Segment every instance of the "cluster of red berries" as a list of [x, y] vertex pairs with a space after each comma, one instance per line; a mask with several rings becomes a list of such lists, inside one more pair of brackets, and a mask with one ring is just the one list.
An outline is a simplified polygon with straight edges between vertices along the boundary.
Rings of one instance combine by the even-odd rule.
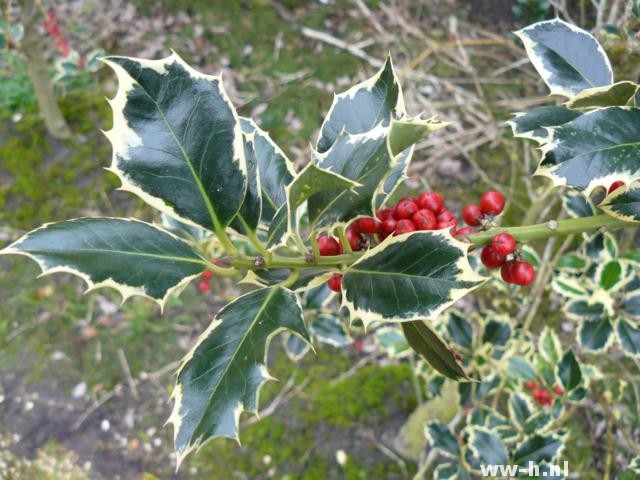
[[206, 293], [210, 291], [211, 287], [211, 281], [213, 277], [213, 272], [210, 270], [206, 270], [200, 275], [200, 280], [197, 285], [198, 290], [202, 293]]
[[551, 391], [548, 389], [538, 385], [535, 381], [530, 381], [525, 384], [525, 386], [532, 394], [532, 396], [537, 403], [543, 406], [546, 405], [551, 405], [553, 402], [552, 392], [557, 395], [564, 395], [564, 390], [560, 385], [555, 385]]
[[68, 56], [71, 51], [67, 38], [59, 24], [55, 11], [50, 10], [47, 15], [44, 22], [44, 27], [46, 31], [53, 39], [53, 48], [63, 57]]

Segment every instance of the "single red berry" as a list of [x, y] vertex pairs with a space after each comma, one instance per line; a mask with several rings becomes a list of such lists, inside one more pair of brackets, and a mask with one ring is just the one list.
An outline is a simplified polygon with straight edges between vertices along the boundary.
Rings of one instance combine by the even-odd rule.
[[418, 206], [422, 209], [427, 209], [431, 211], [437, 215], [443, 208], [444, 201], [442, 195], [436, 192], [423, 192], [418, 198], [417, 202]]
[[608, 193], [611, 193], [617, 189], [625, 185], [625, 182], [621, 181], [614, 181], [610, 186], [608, 190]]
[[511, 272], [513, 283], [523, 286], [527, 286], [531, 284], [535, 277], [535, 271], [532, 265], [528, 261], [517, 260], [514, 264]]
[[474, 226], [478, 226], [482, 225], [483, 215], [482, 211], [479, 206], [474, 204], [464, 206], [462, 213], [463, 219], [467, 225]]
[[410, 220], [406, 219], [402, 219], [397, 222], [396, 230], [395, 231], [396, 235], [400, 235], [406, 233], [412, 232], [416, 230], [416, 227], [414, 223]]
[[480, 208], [482, 212], [487, 215], [499, 215], [503, 211], [505, 203], [505, 199], [501, 193], [494, 191], [487, 191], [481, 196], [480, 201]]
[[447, 229], [453, 227], [455, 228], [457, 226], [458, 222], [456, 218], [452, 218], [452, 219], [444, 221], [438, 221], [437, 225], [436, 226], [436, 230]]
[[412, 220], [415, 225], [416, 229], [421, 230], [434, 230], [437, 224], [437, 220], [435, 214], [429, 209], [424, 208], [419, 210], [412, 216]]
[[525, 387], [529, 390], [532, 390], [536, 388], [536, 382], [532, 381], [529, 381], [525, 383]]
[[336, 239], [327, 235], [323, 235], [318, 238], [318, 243], [319, 251], [321, 256], [331, 256], [340, 255], [341, 251], [340, 245]]
[[383, 222], [382, 229], [383, 231], [388, 234], [392, 233], [396, 230], [398, 222], [393, 218], [388, 218]]
[[503, 265], [506, 260], [506, 256], [500, 254], [496, 252], [492, 245], [487, 245], [482, 249], [481, 254], [481, 261], [487, 268], [492, 269], [497, 268]]
[[508, 233], [503, 232], [497, 235], [492, 239], [491, 244], [494, 250], [498, 253], [502, 255], [508, 255], [514, 252], [516, 246], [516, 242], [513, 236]]
[[203, 280], [210, 281], [213, 276], [213, 272], [210, 270], [206, 270], [202, 273], [201, 277]]
[[338, 292], [342, 291], [341, 290], [341, 286], [343, 275], [341, 274], [337, 274], [337, 273], [332, 275], [332, 276], [327, 282], [328, 287], [333, 291]]
[[453, 236], [455, 237], [468, 235], [474, 233], [474, 229], [471, 227], [464, 227], [459, 229], [458, 229], [453, 232]]
[[208, 281], [204, 280], [201, 280], [197, 285], [198, 290], [202, 293], [205, 293], [209, 291], [211, 287]]
[[555, 386], [554, 387], [554, 391], [557, 395], [561, 395], [564, 394], [564, 390], [561, 386], [557, 385]]
[[447, 222], [453, 219], [455, 219], [455, 215], [449, 210], [445, 208], [445, 209], [441, 210], [441, 212], [436, 217], [438, 222]]
[[358, 220], [351, 222], [347, 227], [347, 231], [352, 231], [355, 233], [360, 234], [361, 232], [360, 226]]
[[359, 353], [363, 351], [364, 347], [364, 343], [362, 339], [355, 339], [353, 343], [354, 350]]
[[352, 251], [358, 251], [362, 249], [363, 243], [361, 235], [355, 231], [351, 229], [346, 229], [346, 236]]
[[513, 277], [513, 268], [515, 264], [516, 260], [509, 260], [504, 263], [501, 268], [501, 276], [503, 280], [507, 283], [515, 283]]
[[381, 242], [389, 236], [390, 234], [384, 231], [380, 231], [377, 235], [378, 236], [378, 240]]
[[372, 217], [366, 217], [358, 219], [358, 224], [359, 228], [362, 233], [373, 234], [377, 233], [380, 227], [380, 223], [376, 219]]
[[395, 218], [399, 219], [410, 219], [413, 215], [418, 210], [418, 206], [415, 202], [413, 198], [409, 197], [405, 197], [397, 203], [395, 210]]

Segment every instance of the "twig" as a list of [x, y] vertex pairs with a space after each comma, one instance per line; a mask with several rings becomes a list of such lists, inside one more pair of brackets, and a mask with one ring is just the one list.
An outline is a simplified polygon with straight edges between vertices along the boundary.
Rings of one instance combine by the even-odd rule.
[[119, 361], [122, 369], [125, 375], [126, 380], [133, 397], [137, 400], [139, 398], [138, 391], [136, 386], [136, 382], [133, 378], [130, 369], [126, 356], [122, 348], [118, 348], [117, 352]]
[[317, 40], [343, 50], [365, 61], [376, 68], [380, 68], [383, 64], [382, 60], [375, 58], [353, 45], [349, 44], [344, 41], [326, 33], [307, 27], [302, 27], [301, 32], [304, 36]]

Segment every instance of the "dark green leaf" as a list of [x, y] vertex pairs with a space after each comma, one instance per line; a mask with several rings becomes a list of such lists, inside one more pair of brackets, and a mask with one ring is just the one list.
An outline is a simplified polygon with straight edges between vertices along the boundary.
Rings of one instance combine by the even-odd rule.
[[596, 210], [590, 199], [586, 198], [581, 192], [571, 191], [572, 190], [565, 192], [562, 196], [563, 207], [571, 217], [576, 218], [593, 216], [596, 212]]
[[610, 195], [606, 197], [604, 201], [600, 206], [605, 212], [612, 216], [620, 219], [624, 221], [635, 222], [640, 222], [640, 186], [635, 185], [627, 189], [623, 188], [619, 188]]
[[407, 173], [414, 149], [414, 145], [405, 150], [398, 157], [396, 164], [383, 180], [375, 194], [375, 208], [378, 209], [382, 208], [393, 195], [397, 188], [407, 177]]
[[279, 208], [270, 222], [266, 242], [267, 248], [273, 248], [285, 244], [287, 239], [287, 232], [289, 215], [288, 206], [286, 203]]
[[623, 280], [623, 276], [622, 265], [616, 260], [612, 260], [599, 266], [598, 271], [598, 285], [605, 290], [610, 290], [612, 289]]
[[351, 344], [353, 341], [345, 329], [342, 321], [334, 315], [330, 314], [319, 314], [313, 321], [310, 326], [310, 330], [314, 337], [319, 342], [339, 348]]
[[136, 294], [152, 298], [162, 305], [173, 290], [204, 271], [207, 262], [195, 252], [189, 244], [171, 234], [152, 225], [136, 220], [109, 218], [81, 218], [72, 220], [48, 224], [27, 234], [0, 252], [0, 254], [16, 254], [28, 256], [38, 263], [44, 274], [65, 272], [77, 275], [87, 282], [90, 290], [102, 287], [112, 287], [118, 290], [125, 299]]
[[446, 324], [448, 333], [452, 340], [459, 345], [469, 350], [471, 350], [473, 342], [473, 329], [470, 323], [465, 318], [463, 312], [459, 311], [450, 311], [448, 317], [447, 324]]
[[513, 356], [508, 359], [508, 373], [512, 376], [519, 379], [527, 381], [533, 381], [537, 380], [537, 375], [535, 371], [529, 362], [525, 359], [521, 357], [517, 356]]
[[[250, 283], [261, 286], [272, 286], [280, 284], [289, 278], [291, 274], [291, 270], [282, 268], [276, 269], [260, 269], [249, 272], [243, 281], [246, 283]], [[301, 270], [297, 278], [288, 288], [295, 291], [300, 291], [305, 290], [327, 280], [329, 274], [326, 269], [318, 268], [310, 268]]]
[[571, 97], [588, 88], [608, 85], [613, 83], [613, 75], [610, 63], [605, 52], [594, 37], [586, 31], [559, 19], [554, 19], [533, 24], [515, 33], [523, 42], [529, 58], [536, 69], [550, 89], [551, 93]]
[[431, 421], [426, 425], [425, 434], [432, 447], [438, 450], [442, 453], [449, 456], [456, 457], [460, 455], [459, 445], [456, 436], [451, 431], [447, 425], [437, 421]]
[[401, 325], [406, 339], [410, 346], [436, 370], [443, 375], [454, 380], [465, 379], [470, 380], [459, 361], [457, 359], [454, 351], [428, 323], [423, 321], [413, 321], [411, 322], [402, 322]]
[[392, 62], [389, 56], [384, 65], [378, 73], [372, 77], [335, 96], [331, 107], [322, 125], [316, 150], [320, 152], [326, 152], [334, 143], [340, 133], [344, 131], [350, 134], [359, 134], [368, 132], [378, 125], [387, 126], [392, 118], [400, 118], [405, 114], [405, 110], [401, 87], [394, 71]]
[[629, 321], [623, 318], [619, 318], [616, 323], [616, 333], [620, 344], [625, 352], [634, 357], [638, 357], [640, 354], [640, 328], [637, 324], [634, 325]]
[[238, 439], [238, 420], [242, 411], [257, 412], [259, 388], [270, 378], [265, 365], [269, 340], [276, 333], [284, 329], [288, 329], [309, 341], [300, 305], [294, 293], [279, 287], [274, 287], [254, 291], [240, 297], [220, 310], [209, 327], [199, 338], [196, 344], [183, 360], [177, 375], [177, 382], [173, 392], [174, 408], [169, 421], [174, 427], [175, 447], [179, 465], [192, 450], [200, 448], [211, 439], [221, 436]]
[[563, 438], [553, 435], [536, 435], [527, 439], [516, 448], [513, 463], [518, 465], [525, 466], [532, 462], [536, 464], [542, 461], [550, 461], [555, 458], [564, 444]]
[[114, 118], [113, 128], [106, 133], [113, 146], [113, 161], [110, 169], [120, 177], [123, 189], [137, 194], [155, 208], [209, 229], [227, 225], [237, 213], [245, 196], [247, 186], [246, 169], [241, 127], [234, 108], [223, 89], [220, 77], [205, 75], [192, 69], [174, 53], [170, 57], [155, 61], [121, 57], [111, 57], [105, 62], [114, 69], [119, 81], [118, 93], [111, 102]]
[[631, 292], [629, 295], [625, 296], [621, 304], [620, 305], [620, 309], [625, 313], [633, 318], [640, 319], [640, 295], [635, 292]]
[[580, 366], [572, 350], [568, 350], [563, 356], [560, 362], [556, 367], [556, 374], [563, 388], [568, 392], [579, 386], [582, 380], [582, 374]]
[[564, 310], [569, 318], [579, 320], [596, 320], [602, 318], [606, 313], [604, 304], [600, 303], [595, 303], [591, 304], [585, 300], [573, 300], [566, 304]]
[[502, 443], [500, 437], [493, 431], [480, 427], [472, 427], [470, 431], [469, 446], [475, 457], [479, 460], [480, 464], [489, 465], [504, 465], [508, 463], [509, 457], [506, 449]]
[[298, 336], [294, 334], [288, 334], [283, 337], [284, 341], [285, 353], [292, 361], [296, 362], [300, 360], [309, 352], [311, 348], [309, 343]]
[[600, 87], [590, 88], [584, 90], [569, 100], [566, 104], [567, 107], [573, 109], [585, 109], [601, 107], [618, 106], [625, 106], [633, 103], [634, 96], [638, 88], [638, 84], [628, 81], [622, 81], [614, 84]]
[[492, 319], [485, 324], [484, 331], [482, 339], [483, 343], [491, 343], [494, 345], [505, 345], [511, 335], [511, 327], [508, 323]]
[[434, 317], [460, 297], [481, 285], [484, 279], [473, 272], [467, 260], [467, 245], [454, 239], [446, 231], [421, 231], [386, 239], [383, 243], [370, 250], [348, 268], [343, 277], [343, 304], [350, 311], [352, 319], [359, 318], [366, 324], [372, 321], [395, 321], [429, 319]]
[[529, 400], [524, 396], [517, 393], [512, 393], [509, 399], [509, 415], [512, 421], [521, 429], [532, 414], [533, 410]]
[[508, 122], [515, 137], [531, 139], [541, 143], [547, 142], [549, 136], [549, 131], [544, 127], [551, 127], [564, 124], [576, 118], [582, 114], [564, 107], [556, 106], [544, 106], [534, 108], [527, 111], [518, 113], [511, 119]]
[[563, 255], [557, 263], [556, 268], [573, 272], [579, 272], [587, 267], [587, 259], [581, 255], [573, 254], [566, 254], [568, 255]]
[[579, 336], [582, 347], [590, 350], [597, 351], [605, 349], [608, 345], [611, 338], [611, 334], [613, 330], [611, 323], [607, 317], [594, 320], [585, 320], [582, 324], [579, 331]]
[[231, 223], [232, 227], [241, 233], [255, 232], [261, 219], [262, 211], [262, 192], [260, 186], [261, 182], [259, 169], [256, 156], [254, 135], [243, 133], [244, 148], [247, 170], [247, 188], [243, 202], [238, 213]]
[[543, 149], [544, 155], [536, 174], [549, 177], [557, 185], [572, 187], [588, 195], [596, 188], [603, 185], [607, 186], [619, 179], [629, 185], [640, 177], [640, 109], [627, 107], [606, 107], [587, 113], [564, 125], [554, 128], [552, 140]]

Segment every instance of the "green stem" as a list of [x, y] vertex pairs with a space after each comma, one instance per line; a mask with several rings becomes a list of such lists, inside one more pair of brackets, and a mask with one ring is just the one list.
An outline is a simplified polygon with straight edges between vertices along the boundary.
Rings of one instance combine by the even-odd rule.
[[339, 238], [342, 244], [342, 247], [345, 253], [348, 254], [352, 253], [353, 251], [351, 248], [350, 244], [346, 235], [345, 229], [343, 225], [341, 225], [336, 228], [338, 235]]

